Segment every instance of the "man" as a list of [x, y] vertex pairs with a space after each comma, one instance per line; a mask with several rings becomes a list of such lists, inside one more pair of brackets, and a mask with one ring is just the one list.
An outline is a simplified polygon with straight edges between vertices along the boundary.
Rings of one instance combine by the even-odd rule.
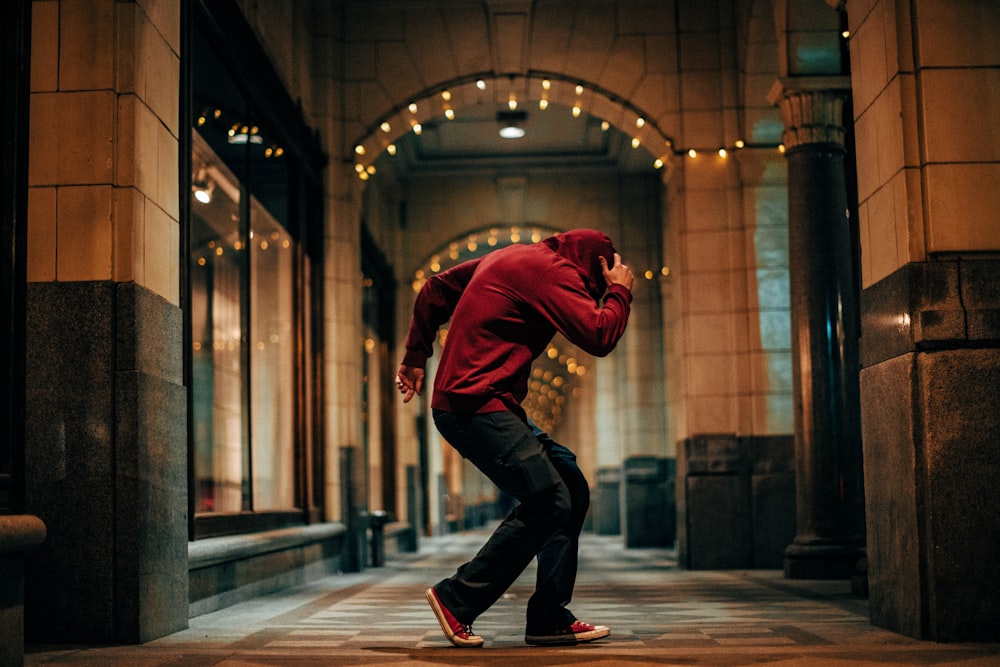
[[533, 559], [538, 558], [536, 588], [528, 603], [525, 640], [533, 644], [571, 644], [605, 638], [611, 630], [579, 621], [567, 608], [576, 579], [578, 540], [589, 502], [589, 487], [571, 452], [551, 439], [528, 420], [521, 404], [527, 393], [532, 361], [547, 348], [556, 331], [593, 356], [610, 354], [625, 331], [630, 309], [633, 275], [614, 248], [610, 238], [599, 231], [583, 229], [561, 233], [533, 245], [512, 245], [428, 278], [417, 298], [396, 383], [405, 403], [422, 391], [425, 367], [439, 327], [452, 320], [435, 379], [431, 404], [435, 425], [445, 439], [501, 489], [519, 502], [474, 558], [425, 593], [446, 637], [457, 647], [481, 646], [484, 640], [472, 632], [471, 623], [507, 590]]

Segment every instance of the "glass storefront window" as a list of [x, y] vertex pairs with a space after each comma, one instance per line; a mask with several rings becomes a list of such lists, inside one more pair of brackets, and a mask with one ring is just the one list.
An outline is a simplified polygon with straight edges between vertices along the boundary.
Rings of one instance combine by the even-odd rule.
[[241, 285], [243, 281], [243, 254], [239, 228], [240, 192], [235, 178], [211, 150], [196, 131], [193, 135], [193, 173], [203, 172], [203, 178], [212, 178], [212, 196], [198, 199], [197, 183], [192, 189], [190, 278], [191, 290], [193, 432], [194, 436], [196, 512], [241, 512], [248, 492], [246, 473], [249, 466], [243, 393], [245, 371], [242, 352], [241, 317]]
[[[197, 512], [229, 512], [295, 509], [295, 365], [296, 343], [294, 281], [298, 243], [271, 212], [252, 194], [248, 195], [249, 231], [241, 231], [244, 210], [240, 204], [246, 188], [196, 129], [193, 136], [193, 163], [191, 259], [194, 435]], [[248, 320], [248, 336], [244, 336], [244, 317]], [[280, 178], [276, 186], [288, 188]], [[268, 182], [274, 196], [275, 181]]]
[[253, 506], [255, 510], [286, 509], [294, 506], [294, 455], [289, 444], [295, 442], [294, 405], [295, 392], [294, 265], [293, 258], [296, 243], [263, 207], [254, 204], [251, 209], [250, 258], [250, 351], [251, 447], [253, 466]]
[[313, 284], [320, 235], [312, 232], [320, 223], [322, 210], [315, 156], [301, 140], [308, 133], [277, 80], [254, 79], [253, 85], [232, 73], [240, 68], [240, 52], [252, 60], [259, 57], [245, 41], [227, 42], [229, 35], [204, 32], [216, 24], [194, 22], [191, 38], [191, 174], [188, 286], [190, 322], [191, 498], [193, 538], [247, 532], [321, 519], [323, 458], [315, 431], [319, 428], [315, 323], [319, 287]]

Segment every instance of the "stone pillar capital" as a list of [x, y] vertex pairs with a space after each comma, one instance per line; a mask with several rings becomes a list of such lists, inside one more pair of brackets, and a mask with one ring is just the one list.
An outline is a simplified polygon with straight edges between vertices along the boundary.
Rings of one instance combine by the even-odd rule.
[[850, 78], [842, 76], [825, 76], [821, 77], [790, 77], [777, 80], [768, 94], [768, 101], [781, 109], [784, 125], [782, 140], [787, 150], [807, 144], [833, 144], [843, 148], [845, 132], [843, 120], [843, 105], [850, 88]]

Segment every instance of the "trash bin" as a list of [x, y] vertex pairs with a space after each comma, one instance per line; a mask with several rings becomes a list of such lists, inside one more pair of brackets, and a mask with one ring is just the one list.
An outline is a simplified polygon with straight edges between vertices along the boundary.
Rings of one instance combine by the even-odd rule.
[[387, 512], [383, 510], [375, 510], [369, 516], [369, 525], [371, 536], [370, 550], [371, 554], [371, 566], [376, 567], [384, 566], [385, 558], [385, 527], [391, 520], [391, 515]]
[[591, 498], [591, 513], [593, 517], [594, 532], [599, 535], [621, 535], [620, 498], [620, 487], [621, 471], [619, 466], [609, 466], [596, 469], [596, 485]]

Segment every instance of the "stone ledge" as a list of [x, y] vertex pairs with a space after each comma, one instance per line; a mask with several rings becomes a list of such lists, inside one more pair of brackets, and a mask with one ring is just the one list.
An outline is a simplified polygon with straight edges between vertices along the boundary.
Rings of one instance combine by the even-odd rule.
[[32, 515], [0, 515], [0, 554], [11, 554], [24, 551], [40, 544], [45, 540], [47, 533], [46, 526], [42, 520]]
[[281, 551], [319, 542], [326, 539], [346, 534], [346, 527], [339, 523], [325, 523], [305, 526], [301, 526], [245, 535], [228, 536], [204, 539], [190, 543], [188, 549], [189, 570], [194, 570], [213, 566], [222, 563], [256, 557], [264, 554]]
[[392, 555], [397, 556], [403, 553], [412, 553], [417, 551], [417, 543], [418, 539], [416, 530], [406, 522], [393, 522], [385, 525], [385, 543], [387, 555]]

